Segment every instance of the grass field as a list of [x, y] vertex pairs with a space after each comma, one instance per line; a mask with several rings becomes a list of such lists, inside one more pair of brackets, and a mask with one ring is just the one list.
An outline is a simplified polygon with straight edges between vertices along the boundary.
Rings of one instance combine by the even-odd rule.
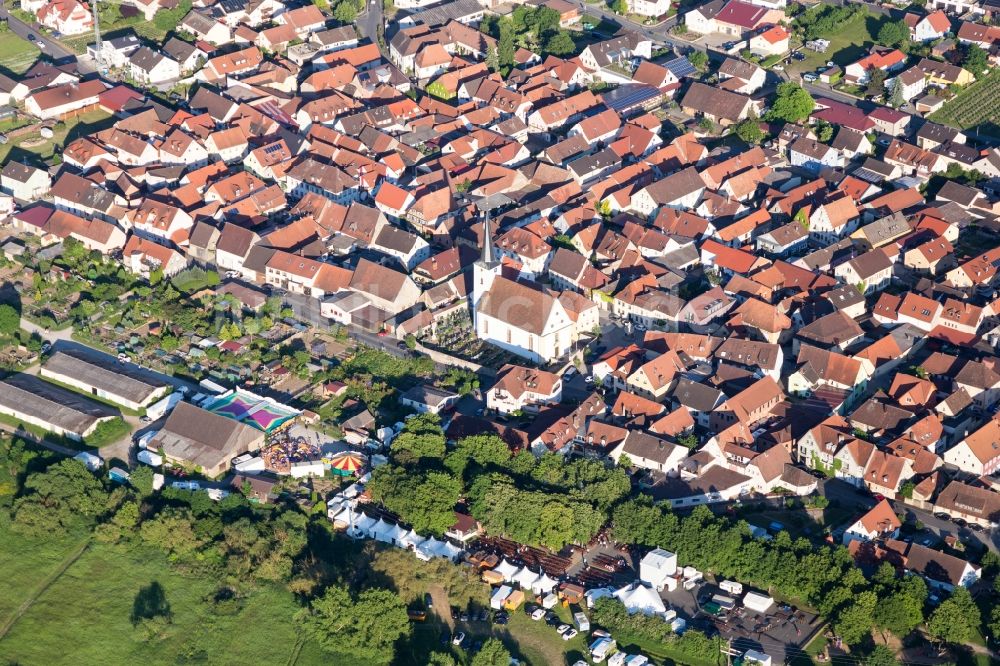
[[33, 44], [11, 32], [0, 33], [0, 65], [16, 74], [21, 74], [29, 68], [41, 54], [40, 50]]
[[785, 66], [790, 73], [803, 73], [815, 70], [825, 65], [828, 60], [842, 67], [863, 57], [874, 44], [876, 36], [886, 18], [877, 16], [859, 14], [835, 31], [823, 37], [831, 42], [826, 54], [803, 48], [801, 52], [806, 55], [806, 59], [801, 61], [789, 60]]
[[[113, 116], [103, 111], [95, 110], [70, 119], [54, 128], [54, 135], [51, 139], [43, 140], [37, 130], [13, 138], [9, 143], [0, 145], [0, 163], [5, 163], [8, 158], [17, 159], [25, 159], [31, 161], [50, 160], [56, 152], [60, 153], [65, 144], [75, 139], [107, 128], [114, 120]], [[0, 45], [4, 40], [0, 39]]]
[[[291, 594], [281, 587], [261, 586], [239, 602], [214, 603], [212, 599], [219, 582], [207, 577], [186, 575], [171, 567], [158, 551], [126, 551], [113, 546], [94, 544], [41, 594], [0, 641], [0, 660], [27, 666], [37, 664], [168, 664], [185, 663], [286, 665], [299, 639], [292, 617], [298, 608]], [[3, 622], [74, 547], [61, 540], [34, 542], [3, 533], [0, 537], [0, 560], [6, 573], [0, 585], [0, 608], [5, 614]], [[173, 618], [162, 637], [147, 640], [141, 630], [133, 627], [130, 617], [138, 594], [156, 582], [162, 587]], [[304, 647], [295, 662], [299, 665], [329, 663], [330, 656]]]
[[964, 130], [976, 127], [998, 136], [997, 128], [1000, 124], [1000, 69], [994, 68], [991, 72], [959, 93], [939, 110], [930, 116], [932, 120]]

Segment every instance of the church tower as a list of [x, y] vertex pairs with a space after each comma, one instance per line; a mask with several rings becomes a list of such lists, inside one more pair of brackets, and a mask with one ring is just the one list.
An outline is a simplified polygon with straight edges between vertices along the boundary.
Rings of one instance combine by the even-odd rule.
[[500, 274], [501, 268], [501, 263], [495, 259], [493, 250], [489, 211], [487, 211], [484, 219], [483, 240], [483, 246], [481, 256], [473, 265], [473, 286], [471, 303], [473, 323], [474, 328], [478, 333], [480, 328], [477, 313], [479, 304], [484, 295], [489, 291], [496, 276]]

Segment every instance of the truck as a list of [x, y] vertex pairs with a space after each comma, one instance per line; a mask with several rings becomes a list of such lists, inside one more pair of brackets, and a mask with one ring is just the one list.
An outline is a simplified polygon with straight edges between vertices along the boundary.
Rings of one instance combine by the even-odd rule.
[[199, 382], [199, 387], [208, 393], [218, 395], [227, 392], [227, 389], [223, 386], [209, 379], [204, 379]]
[[590, 624], [586, 614], [581, 611], [578, 611], [573, 614], [574, 623], [580, 632], [588, 632], [590, 629]]
[[163, 465], [163, 458], [162, 456], [147, 449], [141, 449], [137, 454], [136, 458], [140, 462], [153, 467], [159, 467]]
[[602, 663], [617, 647], [616, 642], [613, 638], [607, 637], [601, 637], [594, 641], [589, 647], [589, 653], [594, 663]]

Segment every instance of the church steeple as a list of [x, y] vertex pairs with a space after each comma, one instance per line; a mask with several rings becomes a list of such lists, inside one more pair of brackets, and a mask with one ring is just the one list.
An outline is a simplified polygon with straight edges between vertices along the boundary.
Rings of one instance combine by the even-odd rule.
[[489, 291], [496, 277], [500, 272], [501, 264], [495, 257], [492, 242], [489, 211], [487, 208], [484, 216], [483, 235], [483, 245], [480, 259], [473, 264], [473, 286], [470, 303], [474, 325], [481, 338], [485, 336], [485, 331], [480, 330], [483, 325], [478, 314], [478, 309], [480, 302]]
[[481, 256], [481, 260], [484, 264], [489, 265], [495, 261], [493, 256], [492, 237], [490, 227], [490, 218], [489, 209], [485, 213], [483, 235], [483, 246]]

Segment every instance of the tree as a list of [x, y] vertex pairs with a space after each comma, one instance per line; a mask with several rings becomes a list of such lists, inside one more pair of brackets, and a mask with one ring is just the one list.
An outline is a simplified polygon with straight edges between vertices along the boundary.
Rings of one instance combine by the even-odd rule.
[[982, 48], [975, 44], [967, 44], [964, 50], [962, 62], [962, 67], [978, 77], [989, 67], [988, 54]]
[[881, 600], [875, 610], [874, 617], [875, 625], [891, 632], [901, 638], [905, 637], [923, 622], [923, 601], [903, 591], [898, 591]]
[[736, 127], [735, 131], [738, 137], [746, 143], [750, 145], [755, 145], [761, 142], [764, 137], [764, 133], [761, 129], [759, 119], [752, 115], [739, 123]]
[[546, 51], [554, 55], [561, 56], [571, 54], [575, 51], [575, 45], [572, 38], [568, 32], [564, 30], [559, 30], [556, 32], [552, 33], [546, 43]]
[[419, 533], [443, 534], [455, 523], [454, 508], [460, 497], [462, 489], [461, 481], [446, 472], [414, 470], [394, 465], [384, 465], [376, 468], [368, 485], [372, 498], [399, 515]]
[[491, 72], [500, 72], [500, 67], [498, 49], [496, 46], [489, 46], [486, 57], [486, 63]]
[[626, 15], [628, 12], [628, 5], [627, 0], [614, 0], [611, 5], [612, 11], [620, 15]]
[[864, 660], [865, 666], [898, 666], [899, 662], [891, 649], [885, 645], [877, 645], [868, 656]]
[[781, 120], [787, 122], [796, 123], [809, 117], [815, 106], [815, 102], [809, 93], [799, 85], [791, 82], [786, 82], [778, 85], [776, 99], [765, 117], [771, 120]]
[[334, 19], [343, 24], [353, 23], [357, 16], [357, 8], [352, 0], [342, 0], [334, 7], [333, 14]]
[[826, 143], [832, 139], [834, 131], [833, 126], [829, 123], [823, 120], [819, 120], [816, 125], [816, 130], [817, 140], [821, 142]]
[[708, 62], [708, 58], [707, 53], [699, 50], [696, 50], [688, 56], [688, 60], [698, 71], [703, 71], [707, 68]]
[[500, 71], [506, 74], [513, 67], [516, 49], [514, 39], [514, 27], [511, 20], [501, 19], [499, 27], [498, 50], [497, 55]]
[[899, 109], [906, 101], [903, 95], [903, 86], [900, 82], [898, 76], [893, 82], [891, 93], [888, 102], [889, 106]]
[[871, 591], [865, 591], [850, 599], [845, 608], [840, 611], [834, 624], [835, 631], [847, 645], [856, 645], [866, 638], [870, 636], [874, 611], [878, 603], [878, 599], [875, 593]]
[[901, 20], [887, 22], [879, 30], [876, 40], [878, 44], [889, 47], [897, 47], [909, 45], [910, 39], [910, 31], [905, 21]]
[[875, 96], [881, 95], [884, 91], [887, 74], [883, 69], [873, 69], [870, 73], [866, 87], [866, 95]]
[[154, 480], [154, 472], [151, 467], [144, 465], [139, 465], [130, 475], [129, 483], [133, 486], [138, 494], [143, 497], [152, 493]]
[[20, 328], [20, 316], [17, 310], [11, 305], [5, 303], [0, 305], [0, 336], [9, 337], [14, 335]]
[[408, 420], [406, 426], [392, 442], [390, 449], [392, 453], [394, 460], [405, 465], [419, 464], [425, 459], [443, 459], [446, 451], [445, 437], [440, 424], [440, 419], [436, 415], [428, 413], [416, 416]]
[[677, 443], [689, 449], [696, 449], [699, 443], [697, 435], [692, 432], [682, 435], [677, 438]]
[[511, 654], [506, 648], [500, 640], [493, 638], [486, 640], [481, 649], [473, 658], [471, 662], [471, 666], [509, 666], [511, 659]]
[[966, 644], [975, 636], [981, 621], [980, 613], [968, 590], [960, 586], [934, 611], [927, 625], [928, 633], [933, 637], [944, 642], [957, 645]]
[[411, 632], [405, 605], [395, 594], [385, 589], [375, 588], [364, 590], [353, 599], [346, 587], [334, 586], [329, 588], [323, 596], [313, 601], [310, 608], [301, 612], [298, 618], [307, 634], [317, 641], [324, 650], [360, 661], [387, 664], [394, 658], [394, 643]]

